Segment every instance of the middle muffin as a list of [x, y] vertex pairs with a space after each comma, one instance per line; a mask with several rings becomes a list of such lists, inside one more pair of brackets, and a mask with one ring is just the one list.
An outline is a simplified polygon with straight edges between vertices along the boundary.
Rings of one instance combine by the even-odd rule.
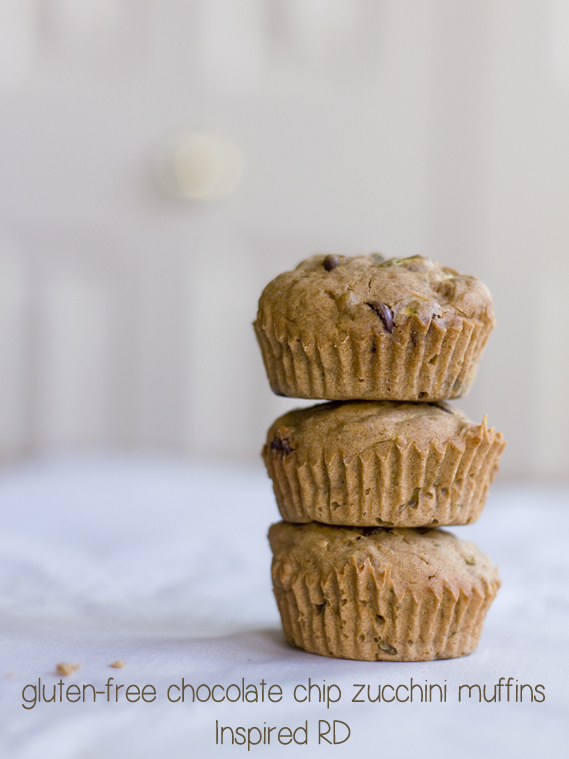
[[299, 523], [313, 521], [346, 526], [383, 526], [414, 527], [432, 525], [462, 525], [474, 522], [482, 511], [489, 486], [497, 472], [499, 459], [505, 445], [502, 435], [487, 427], [486, 416], [481, 425], [475, 425], [459, 411], [442, 402], [422, 403], [352, 401], [344, 403], [332, 402], [292, 411], [276, 420], [269, 430], [263, 457], [273, 484], [278, 507], [284, 520]]

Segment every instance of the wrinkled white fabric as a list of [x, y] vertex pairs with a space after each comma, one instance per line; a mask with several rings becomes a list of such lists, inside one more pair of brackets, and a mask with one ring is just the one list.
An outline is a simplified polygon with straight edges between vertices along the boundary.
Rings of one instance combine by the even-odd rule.
[[[494, 484], [485, 512], [477, 524], [451, 530], [464, 539], [474, 540], [500, 567], [503, 585], [488, 616], [478, 651], [463, 659], [423, 663], [369, 663], [326, 659], [291, 649], [284, 641], [270, 586], [270, 554], [265, 536], [269, 523], [279, 519], [269, 483], [262, 469], [111, 453], [104, 455], [36, 461], [4, 468], [0, 476], [0, 755], [22, 759], [206, 757], [247, 752], [247, 746], [216, 745], [216, 726], [301, 726], [308, 720], [308, 746], [274, 745], [251, 746], [250, 755], [261, 757], [276, 755], [348, 756], [363, 750], [379, 755], [440, 759], [453, 753], [463, 758], [506, 755], [524, 758], [565, 756], [568, 728], [569, 599], [566, 530], [569, 524], [568, 494], [565, 488]], [[80, 671], [64, 680], [65, 685], [91, 683], [101, 690], [111, 675], [118, 684], [154, 685], [157, 695], [152, 703], [107, 702], [102, 697], [95, 703], [38, 703], [32, 710], [21, 707], [23, 686], [40, 681], [50, 687], [59, 682], [54, 665], [62, 661], [82, 664]], [[171, 703], [166, 697], [168, 686], [182, 681], [193, 684], [278, 683], [284, 691], [281, 703]], [[355, 683], [370, 684], [372, 695], [380, 684], [408, 684], [447, 683], [448, 703], [352, 703]], [[501, 677], [545, 688], [545, 702], [507, 702], [504, 687], [500, 703], [457, 702], [459, 684], [486, 684], [488, 694]], [[339, 704], [295, 703], [293, 686], [306, 684], [310, 676], [312, 682], [338, 685], [343, 693]], [[343, 745], [318, 744], [318, 720], [347, 722], [352, 733]], [[108, 667], [117, 658], [128, 663], [123, 670]]]

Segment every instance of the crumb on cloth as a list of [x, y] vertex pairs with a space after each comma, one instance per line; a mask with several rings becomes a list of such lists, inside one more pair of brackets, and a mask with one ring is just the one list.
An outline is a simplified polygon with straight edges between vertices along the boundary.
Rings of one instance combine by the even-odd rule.
[[126, 663], [122, 660], [118, 659], [110, 664], [109, 666], [113, 668], [117, 668], [117, 669], [126, 667]]
[[56, 673], [65, 676], [69, 676], [81, 668], [81, 664], [74, 664], [65, 662], [61, 662], [56, 665]]

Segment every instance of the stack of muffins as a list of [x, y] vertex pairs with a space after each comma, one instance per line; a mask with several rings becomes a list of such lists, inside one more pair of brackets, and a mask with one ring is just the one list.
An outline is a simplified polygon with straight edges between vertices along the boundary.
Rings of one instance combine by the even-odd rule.
[[476, 649], [485, 614], [500, 585], [498, 574], [488, 558], [474, 546], [437, 527], [469, 524], [479, 517], [505, 444], [501, 434], [488, 428], [486, 418], [478, 426], [444, 401], [465, 395], [473, 382], [479, 358], [495, 322], [490, 294], [481, 281], [419, 256], [386, 260], [380, 255], [350, 257], [316, 255], [269, 283], [261, 296], [255, 328], [271, 386], [278, 395], [332, 401], [287, 413], [272, 424], [263, 453], [283, 521], [270, 527], [269, 538], [273, 553], [273, 586], [286, 637], [292, 644], [313, 653], [349, 659], [415, 661], [463, 656]]

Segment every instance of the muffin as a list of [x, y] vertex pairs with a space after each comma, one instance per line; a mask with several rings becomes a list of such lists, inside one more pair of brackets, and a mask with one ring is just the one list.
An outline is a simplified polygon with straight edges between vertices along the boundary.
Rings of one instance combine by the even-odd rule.
[[335, 400], [383, 400], [436, 401], [465, 395], [473, 381], [480, 356], [495, 322], [491, 298], [486, 286], [472, 276], [463, 275], [421, 256], [386, 260], [380, 255], [350, 257], [317, 255], [303, 262], [293, 271], [282, 274], [268, 284], [260, 298], [255, 328], [271, 387], [279, 395], [303, 398]]
[[318, 524], [297, 525], [281, 522], [270, 527], [269, 538], [273, 553], [272, 574], [274, 591], [286, 638], [290, 643], [311, 653], [349, 659], [403, 661], [419, 661], [459, 657], [471, 653], [477, 646], [485, 615], [500, 586], [498, 574], [488, 558], [473, 545], [441, 530], [337, 527]]
[[488, 489], [498, 469], [498, 462], [505, 445], [502, 435], [487, 427], [486, 417], [477, 426], [459, 411], [444, 403], [413, 403], [382, 401], [353, 401], [348, 403], [332, 402], [292, 411], [277, 419], [269, 430], [262, 454], [273, 485], [278, 506], [283, 520], [299, 523], [314, 521], [337, 525], [414, 527], [429, 525], [463, 525], [475, 521], [483, 509]]

